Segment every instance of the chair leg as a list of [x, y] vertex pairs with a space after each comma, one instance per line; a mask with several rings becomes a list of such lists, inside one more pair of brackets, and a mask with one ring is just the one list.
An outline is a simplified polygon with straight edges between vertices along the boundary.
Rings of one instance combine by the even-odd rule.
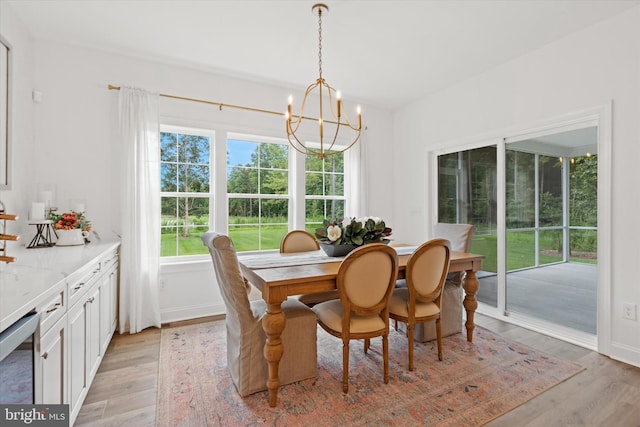
[[385, 384], [389, 383], [389, 371], [388, 338], [388, 334], [386, 334], [382, 336], [383, 344], [383, 353], [384, 375], [384, 382]]
[[438, 354], [438, 358], [441, 362], [443, 360], [442, 341], [441, 319], [437, 317], [436, 322], [436, 328], [437, 342]]
[[414, 370], [414, 325], [407, 323], [408, 348], [409, 366], [409, 370], [412, 371]]
[[364, 345], [363, 349], [365, 354], [367, 353], [369, 348], [370, 348], [370, 339], [365, 339], [364, 341]]
[[348, 392], [348, 387], [349, 365], [349, 345], [348, 341], [344, 342], [343, 343], [343, 392], [346, 393]]

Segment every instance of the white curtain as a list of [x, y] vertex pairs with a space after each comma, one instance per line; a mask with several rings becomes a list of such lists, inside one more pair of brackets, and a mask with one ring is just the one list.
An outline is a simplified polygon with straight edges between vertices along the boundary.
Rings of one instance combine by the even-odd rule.
[[348, 165], [350, 173], [350, 178], [347, 190], [347, 202], [346, 211], [348, 216], [353, 217], [360, 217], [372, 215], [369, 211], [367, 200], [368, 182], [368, 164], [366, 142], [366, 130], [363, 128], [360, 141], [347, 151], [348, 155]]
[[125, 332], [136, 333], [150, 326], [161, 327], [159, 301], [160, 207], [159, 133], [158, 94], [153, 94], [141, 89], [122, 87], [119, 93], [119, 112], [122, 156], [121, 193], [122, 218], [119, 329], [121, 333]]

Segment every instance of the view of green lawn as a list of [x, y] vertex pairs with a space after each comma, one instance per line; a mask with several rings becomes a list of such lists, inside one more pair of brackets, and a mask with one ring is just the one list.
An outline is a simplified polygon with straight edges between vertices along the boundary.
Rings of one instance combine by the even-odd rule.
[[[262, 245], [261, 250], [278, 249], [282, 238], [287, 233], [287, 224], [280, 224], [260, 227], [252, 225], [230, 225], [229, 234], [238, 252], [259, 250], [258, 242], [260, 237]], [[535, 266], [534, 237], [534, 232], [507, 233], [507, 246], [508, 250], [507, 265], [508, 271]], [[176, 254], [176, 244], [178, 255], [192, 255], [208, 253], [201, 240], [201, 236], [207, 228], [192, 229], [188, 237], [176, 237], [176, 233], [162, 233], [161, 246], [162, 256], [172, 256]], [[497, 235], [477, 233], [472, 242], [471, 252], [485, 255], [483, 266], [484, 271], [497, 272]], [[562, 261], [561, 254], [557, 252], [557, 242], [554, 237], [555, 233], [541, 233], [539, 263], [544, 264]], [[579, 262], [596, 263], [596, 259], [588, 259], [582, 258], [572, 258], [571, 261]], [[313, 234], [316, 226], [312, 225], [307, 227], [307, 231]]]

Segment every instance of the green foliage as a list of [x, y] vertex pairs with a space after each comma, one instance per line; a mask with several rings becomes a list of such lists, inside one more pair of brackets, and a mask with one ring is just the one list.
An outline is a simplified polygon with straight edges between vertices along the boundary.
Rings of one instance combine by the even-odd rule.
[[325, 243], [340, 245], [347, 244], [358, 246], [370, 243], [380, 242], [391, 234], [392, 230], [385, 225], [384, 221], [379, 218], [367, 217], [369, 218], [350, 218], [338, 220], [333, 220], [323, 219], [323, 225], [315, 230], [315, 235], [318, 240]]

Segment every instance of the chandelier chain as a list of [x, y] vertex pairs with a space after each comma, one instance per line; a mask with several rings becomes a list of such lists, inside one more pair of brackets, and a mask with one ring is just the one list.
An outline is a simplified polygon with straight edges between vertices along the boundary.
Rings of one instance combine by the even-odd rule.
[[319, 44], [318, 52], [318, 56], [319, 76], [321, 80], [322, 78], [322, 11], [320, 8], [318, 11], [318, 46]]

